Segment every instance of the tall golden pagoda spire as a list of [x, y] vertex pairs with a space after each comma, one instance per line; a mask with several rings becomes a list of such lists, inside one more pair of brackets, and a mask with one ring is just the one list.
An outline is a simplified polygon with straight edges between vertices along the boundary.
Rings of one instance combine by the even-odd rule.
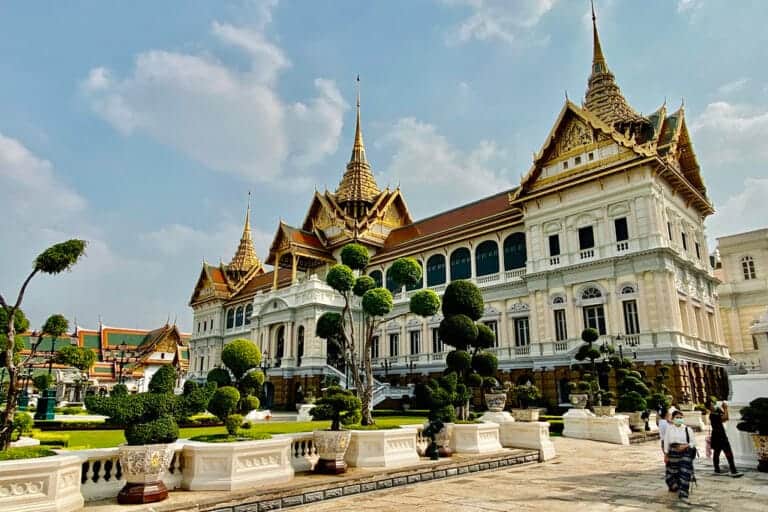
[[252, 236], [250, 222], [250, 190], [248, 196], [248, 203], [243, 231], [238, 248], [229, 265], [229, 270], [243, 272], [247, 272], [254, 267], [262, 265], [255, 252]]
[[618, 123], [641, 121], [642, 117], [628, 104], [615, 80], [615, 76], [610, 71], [603, 53], [597, 28], [594, 3], [592, 0], [593, 44], [593, 57], [591, 73], [588, 82], [588, 86], [585, 96], [585, 108], [597, 116], [603, 121], [612, 126]]
[[380, 191], [375, 181], [371, 167], [367, 160], [363, 140], [360, 116], [360, 79], [358, 75], [357, 80], [357, 104], [355, 136], [350, 160], [346, 167], [346, 170], [336, 191], [336, 198], [339, 203], [371, 203], [379, 195]]

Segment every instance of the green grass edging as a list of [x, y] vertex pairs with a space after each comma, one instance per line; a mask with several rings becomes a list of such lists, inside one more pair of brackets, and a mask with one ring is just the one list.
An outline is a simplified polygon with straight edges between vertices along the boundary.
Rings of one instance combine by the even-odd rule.
[[57, 454], [48, 447], [40, 446], [31, 446], [27, 447], [11, 448], [4, 451], [0, 451], [0, 461], [4, 461], [24, 459], [40, 458], [43, 457], [54, 456]]

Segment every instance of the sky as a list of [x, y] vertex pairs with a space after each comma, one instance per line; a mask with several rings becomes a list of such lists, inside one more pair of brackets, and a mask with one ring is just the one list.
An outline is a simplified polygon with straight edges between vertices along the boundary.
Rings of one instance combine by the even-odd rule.
[[[192, 317], [188, 302], [204, 260], [214, 264], [231, 259], [241, 234], [248, 192], [252, 193], [252, 224], [257, 253], [263, 259], [280, 220], [300, 226], [314, 190], [335, 189], [348, 161], [353, 139], [356, 75], [360, 76], [364, 140], [379, 186], [400, 186], [413, 216], [420, 218], [516, 185], [541, 146], [567, 97], [582, 101], [592, 58], [591, 22], [587, 0], [292, 0], [170, 0], [37, 2], [0, 0], [0, 294], [12, 301], [37, 254], [53, 243], [76, 237], [89, 240], [87, 256], [65, 275], [35, 277], [22, 305], [36, 328], [52, 313], [61, 313], [82, 327], [110, 326], [154, 328], [170, 319], [189, 331]], [[596, 1], [601, 47], [628, 101], [641, 113], [654, 112], [665, 100], [671, 109], [684, 103], [693, 143], [716, 214], [706, 221], [710, 246], [721, 235], [768, 226], [768, 67], [766, 63], [768, 2], [698, 0]]]

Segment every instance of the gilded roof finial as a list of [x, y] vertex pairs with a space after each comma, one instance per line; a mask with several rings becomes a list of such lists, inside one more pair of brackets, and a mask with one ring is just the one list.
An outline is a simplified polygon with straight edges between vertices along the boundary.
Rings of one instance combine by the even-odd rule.
[[591, 9], [593, 29], [593, 73], [597, 73], [607, 71], [607, 68], [604, 56], [602, 51], [597, 28], [596, 23], [596, 17], [594, 4], [594, 0], [591, 0]]
[[237, 271], [246, 272], [252, 268], [261, 264], [255, 252], [251, 231], [250, 220], [250, 205], [251, 193], [249, 190], [247, 207], [243, 231], [238, 248], [229, 265], [230, 269]]
[[359, 74], [356, 79], [357, 93], [356, 110], [356, 123], [353, 147], [351, 157], [341, 181], [336, 191], [337, 201], [342, 202], [353, 201], [372, 202], [379, 195], [380, 191], [375, 181], [370, 165], [367, 160], [363, 140], [361, 124], [360, 79]]

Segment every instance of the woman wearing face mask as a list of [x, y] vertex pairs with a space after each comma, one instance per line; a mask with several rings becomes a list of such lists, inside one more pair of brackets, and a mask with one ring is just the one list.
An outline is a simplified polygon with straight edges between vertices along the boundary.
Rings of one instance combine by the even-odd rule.
[[672, 424], [667, 427], [664, 438], [665, 463], [667, 464], [667, 471], [666, 482], [670, 492], [678, 492], [679, 499], [688, 499], [690, 483], [694, 476], [693, 461], [695, 454], [695, 435], [691, 428], [685, 426], [682, 411], [675, 410], [672, 415]]

